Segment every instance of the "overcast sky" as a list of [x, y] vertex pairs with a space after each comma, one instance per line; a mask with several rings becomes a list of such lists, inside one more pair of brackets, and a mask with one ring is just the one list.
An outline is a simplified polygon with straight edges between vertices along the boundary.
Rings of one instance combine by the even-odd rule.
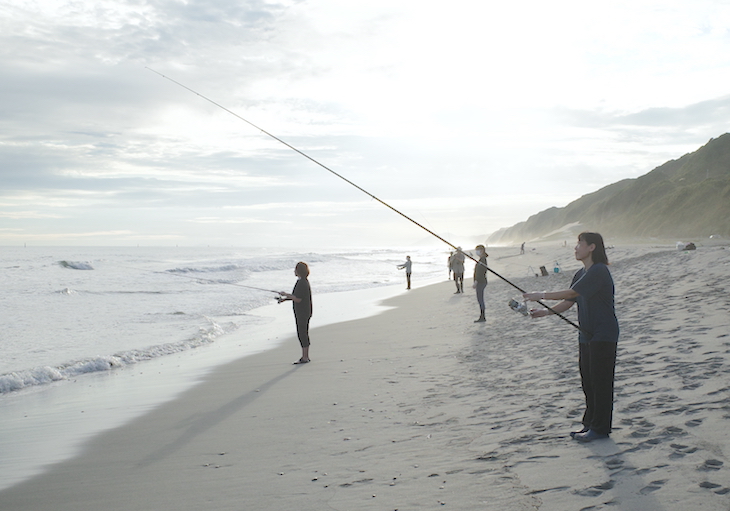
[[354, 245], [407, 246], [429, 235], [356, 189], [233, 116], [145, 68], [151, 68], [186, 85], [276, 135], [454, 243], [467, 244], [552, 206], [561, 206], [620, 179], [638, 177], [730, 130], [730, 2], [725, 0], [553, 1], [308, 0], [296, 1], [222, 0], [0, 1], [0, 245], [243, 245], [309, 248]]

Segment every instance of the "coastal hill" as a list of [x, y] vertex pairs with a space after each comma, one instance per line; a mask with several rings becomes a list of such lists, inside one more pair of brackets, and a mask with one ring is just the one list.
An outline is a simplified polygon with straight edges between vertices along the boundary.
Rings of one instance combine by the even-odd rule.
[[501, 229], [489, 236], [488, 244], [508, 244], [529, 241], [569, 239], [584, 230], [597, 231], [607, 237], [624, 239], [647, 238], [695, 240], [714, 236], [730, 237], [730, 132], [711, 140], [696, 151], [667, 162], [641, 177], [623, 180], [581, 197], [562, 208], [553, 207], [531, 216], [525, 221], [508, 228]]

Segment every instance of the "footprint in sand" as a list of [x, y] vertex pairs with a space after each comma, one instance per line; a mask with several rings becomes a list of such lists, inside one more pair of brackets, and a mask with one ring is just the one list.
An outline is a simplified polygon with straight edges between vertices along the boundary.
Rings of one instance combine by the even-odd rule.
[[565, 491], [570, 489], [570, 487], [568, 486], [562, 486], [560, 487], [547, 488], [543, 489], [533, 490], [527, 493], [528, 495], [532, 495], [544, 493], [554, 491]]
[[668, 437], [684, 436], [688, 434], [681, 428], [673, 426], [669, 426], [664, 428], [659, 436]]
[[668, 480], [655, 480], [657, 481], [652, 481], [651, 483], [640, 490], [639, 489], [639, 493], [644, 494], [646, 494], [651, 493], [660, 489], [667, 481]]
[[595, 497], [601, 495], [604, 491], [612, 489], [615, 485], [615, 481], [610, 480], [603, 483], [587, 488], [580, 490], [575, 490], [573, 493], [577, 495], [591, 497]]
[[638, 423], [638, 428], [630, 434], [631, 437], [636, 438], [646, 437], [649, 436], [655, 427], [655, 424], [648, 421], [643, 420]]
[[615, 470], [623, 468], [624, 462], [623, 460], [617, 458], [613, 458], [608, 460], [605, 462], [606, 467], [610, 470]]
[[706, 481], [703, 482], [698, 485], [702, 488], [709, 489], [713, 489], [718, 488], [722, 485]]
[[687, 455], [687, 454], [691, 454], [697, 451], [699, 449], [696, 447], [691, 447], [686, 445], [680, 444], [670, 444], [670, 447], [675, 450], [669, 456], [670, 459], [676, 459], [681, 458]]
[[607, 490], [612, 489], [615, 485], [615, 481], [611, 480], [608, 481], [603, 483], [599, 485], [594, 486], [594, 488], [602, 490]]
[[590, 487], [592, 488], [588, 488], [581, 490], [577, 490], [573, 492], [574, 494], [587, 497], [596, 497], [602, 494], [603, 492], [604, 491], [600, 490]]
[[720, 470], [724, 463], [722, 461], [714, 459], [706, 460], [704, 464], [697, 469], [700, 471], [716, 471]]

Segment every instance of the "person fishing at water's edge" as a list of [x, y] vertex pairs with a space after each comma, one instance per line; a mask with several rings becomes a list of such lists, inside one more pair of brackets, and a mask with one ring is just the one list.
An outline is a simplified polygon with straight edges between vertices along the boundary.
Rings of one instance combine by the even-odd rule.
[[309, 353], [310, 340], [309, 335], [309, 325], [312, 314], [312, 303], [311, 288], [308, 279], [310, 272], [307, 264], [303, 262], [298, 262], [295, 267], [295, 274], [298, 278], [292, 293], [280, 292], [279, 303], [290, 300], [293, 302], [293, 307], [298, 338], [302, 349], [302, 354], [300, 359], [293, 364], [302, 364], [310, 362]]
[[411, 274], [412, 262], [410, 256], [406, 256], [406, 260], [402, 265], [398, 265], [398, 269], [404, 269], [406, 274], [407, 285], [406, 289], [411, 290]]

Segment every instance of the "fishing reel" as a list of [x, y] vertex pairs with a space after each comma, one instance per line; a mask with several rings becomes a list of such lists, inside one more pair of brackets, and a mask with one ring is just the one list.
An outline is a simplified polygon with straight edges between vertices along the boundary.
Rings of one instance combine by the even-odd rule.
[[508, 302], [508, 306], [513, 310], [525, 316], [529, 316], [529, 311], [525, 302], [520, 302], [514, 299], [510, 299]]

